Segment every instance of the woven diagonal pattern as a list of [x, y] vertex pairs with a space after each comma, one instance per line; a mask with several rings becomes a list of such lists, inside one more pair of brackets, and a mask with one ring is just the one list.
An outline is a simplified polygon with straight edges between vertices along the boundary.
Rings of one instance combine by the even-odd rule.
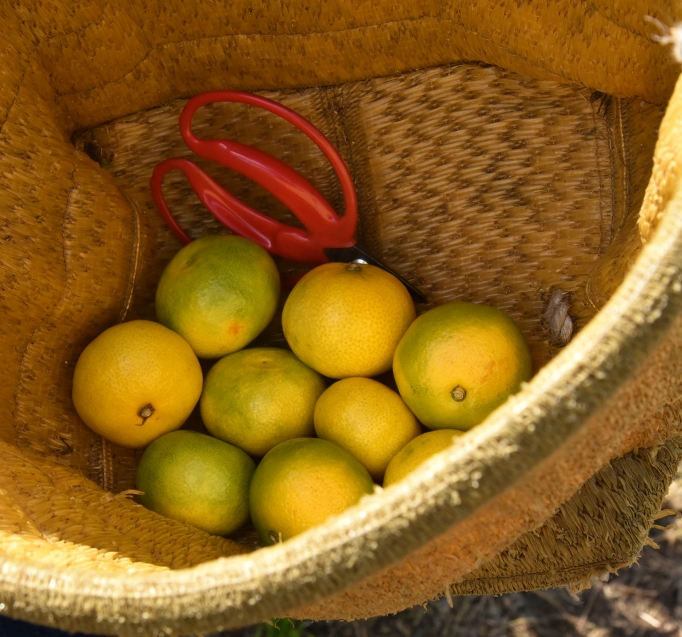
[[[451, 588], [451, 593], [456, 595], [491, 594], [572, 585], [577, 590], [589, 587], [591, 578], [630, 565], [637, 557], [643, 544], [647, 543], [651, 520], [655, 520], [682, 458], [682, 443], [679, 439], [658, 447], [638, 450], [614, 461], [595, 475], [541, 527], [521, 537], [494, 559], [466, 576]], [[604, 550], [603, 537], [608, 537], [608, 550]]]

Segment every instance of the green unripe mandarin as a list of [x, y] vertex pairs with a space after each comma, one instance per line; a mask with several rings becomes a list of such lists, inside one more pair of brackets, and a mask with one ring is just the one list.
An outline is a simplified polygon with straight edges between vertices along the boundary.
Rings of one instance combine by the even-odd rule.
[[165, 268], [158, 285], [156, 295], [156, 311], [159, 322], [183, 336], [199, 358], [219, 358], [245, 347], [271, 322], [276, 310], [280, 292], [279, 274], [272, 258], [264, 249], [252, 241], [232, 235], [209, 235], [192, 242], [180, 250]]
[[187, 523], [212, 534], [226, 535], [240, 528], [249, 518], [248, 494], [250, 482], [255, 470], [255, 463], [245, 452], [234, 446], [198, 432], [179, 430], [163, 435], [149, 445], [140, 460], [137, 472], [137, 489], [144, 492], [139, 501], [147, 508], [170, 518]]
[[302, 362], [290, 351], [276, 348], [252, 348], [231, 354], [218, 361], [211, 369], [206, 378], [200, 404], [202, 420], [208, 430], [213, 436], [237, 446], [253, 456], [261, 457], [276, 445], [289, 439], [314, 435], [313, 416], [316, 403], [325, 388], [325, 382], [321, 376]]

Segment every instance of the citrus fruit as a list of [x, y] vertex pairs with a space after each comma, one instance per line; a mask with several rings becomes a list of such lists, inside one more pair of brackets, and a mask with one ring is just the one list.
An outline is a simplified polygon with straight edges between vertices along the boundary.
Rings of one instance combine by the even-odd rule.
[[237, 446], [253, 456], [262, 456], [279, 443], [289, 439], [314, 435], [313, 415], [316, 402], [325, 389], [325, 382], [321, 376], [303, 363], [290, 351], [276, 348], [252, 348], [231, 354], [223, 358], [212, 367], [206, 378], [200, 404], [202, 419], [207, 429], [213, 436]]
[[262, 247], [247, 239], [231, 235], [209, 235], [192, 242], [180, 250], [169, 263], [161, 276], [156, 293], [156, 310], [158, 320], [184, 337], [200, 358], [218, 358], [243, 348], [257, 336], [271, 321], [276, 311], [280, 290], [279, 274], [272, 258]]
[[531, 361], [528, 348], [519, 329], [511, 318], [502, 311], [484, 305], [462, 302], [452, 302], [430, 310], [418, 318], [405, 333], [395, 352], [393, 371], [399, 392], [410, 409], [424, 425], [430, 428], [453, 428], [467, 430], [483, 421], [492, 411], [520, 388], [522, 382], [531, 378]]
[[284, 335], [294, 353], [305, 363], [323, 375], [333, 378], [360, 376], [375, 376], [390, 369], [395, 348], [402, 335], [415, 317], [415, 308], [409, 293], [399, 280], [387, 272], [372, 265], [352, 263], [328, 263], [313, 269], [304, 276], [293, 289], [284, 306], [282, 320]]
[[461, 431], [450, 429], [440, 429], [421, 434], [412, 440], [395, 455], [388, 465], [384, 477], [383, 486], [386, 487], [404, 478], [430, 457], [450, 446], [455, 438], [465, 434]]
[[248, 494], [250, 482], [255, 470], [255, 463], [245, 452], [232, 445], [195, 431], [180, 430], [166, 434], [150, 444], [143, 454], [138, 466], [136, 481], [137, 489], [143, 492], [139, 500], [144, 506], [167, 517], [189, 524], [212, 534], [225, 535], [236, 530], [249, 520]]
[[318, 437], [335, 443], [348, 451], [360, 461], [376, 482], [381, 480], [388, 464], [395, 454], [411, 440], [422, 432], [415, 417], [397, 393], [384, 385], [372, 379], [356, 377], [338, 381], [325, 390], [317, 403], [314, 414], [315, 428]]
[[268, 545], [283, 541], [325, 521], [328, 517], [339, 513], [358, 502], [362, 496], [373, 492], [374, 484], [370, 476], [357, 459], [337, 445], [328, 441], [314, 438], [298, 438], [281, 443], [266, 454], [258, 466], [251, 483], [249, 498], [252, 520], [263, 542]]
[[156, 438], [181, 426], [191, 413], [201, 394], [203, 379], [200, 364], [188, 343], [178, 334], [155, 322], [137, 320], [120, 324], [107, 329], [90, 343], [80, 355], [74, 371], [72, 397], [77, 412], [88, 427], [111, 442], [127, 447], [142, 448]]

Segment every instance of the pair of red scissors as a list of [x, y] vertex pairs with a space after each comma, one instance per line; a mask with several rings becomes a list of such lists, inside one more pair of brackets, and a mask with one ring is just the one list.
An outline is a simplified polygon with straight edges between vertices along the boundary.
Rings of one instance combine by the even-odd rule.
[[[366, 263], [380, 267], [397, 277], [406, 287], [415, 301], [426, 303], [426, 298], [420, 291], [395, 272], [374, 258], [357, 245], [355, 234], [357, 222], [357, 197], [351, 175], [343, 159], [328, 139], [311, 122], [292, 110], [272, 100], [250, 93], [238, 91], [213, 91], [198, 95], [189, 100], [181, 113], [179, 121], [182, 138], [194, 153], [243, 174], [269, 191], [301, 221], [306, 230], [288, 226], [258, 212], [228, 192], [194, 163], [184, 158], [167, 159], [156, 166], [150, 181], [153, 198], [162, 217], [179, 240], [186, 246], [191, 240], [172, 215], [162, 193], [162, 181], [168, 171], [178, 169], [185, 174], [198, 197], [211, 214], [234, 233], [252, 240], [273, 254], [302, 263], [321, 264], [333, 261]], [[193, 116], [200, 107], [213, 102], [237, 102], [259, 107], [279, 116], [306, 134], [328, 158], [340, 181], [345, 199], [345, 214], [339, 217], [320, 192], [298, 172], [270, 154], [239, 142], [220, 139], [200, 139], [193, 134], [191, 126]]]

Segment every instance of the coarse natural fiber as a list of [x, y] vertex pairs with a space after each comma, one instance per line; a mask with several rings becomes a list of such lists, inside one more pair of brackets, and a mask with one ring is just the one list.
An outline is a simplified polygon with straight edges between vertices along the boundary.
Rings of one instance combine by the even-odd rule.
[[[3, 43], [0, 49], [0, 296], [3, 363], [0, 387], [0, 612], [71, 630], [117, 635], [184, 635], [235, 627], [278, 616], [319, 619], [354, 618], [390, 613], [443, 595], [497, 593], [565, 585], [575, 590], [638, 559], [682, 455], [682, 124], [682, 84], [674, 90], [679, 67], [659, 38], [681, 9], [644, 1], [408, 2], [330, 0], [326, 3], [92, 0], [77, 3], [29, 1], [0, 7]], [[156, 213], [148, 188], [152, 166], [169, 156], [190, 156], [179, 136], [176, 119], [188, 96], [218, 87], [256, 90], [294, 108], [315, 123], [336, 144], [354, 174], [360, 203], [359, 237], [366, 248], [420, 287], [432, 306], [455, 299], [489, 303], [512, 314], [529, 342], [536, 374], [530, 383], [455, 446], [433, 458], [405, 481], [373, 495], [342, 515], [283, 544], [258, 551], [248, 530], [231, 538], [217, 538], [149, 512], [132, 500], [138, 453], [102, 441], [77, 418], [70, 399], [72, 370], [83, 347], [102, 330], [118, 321], [154, 317], [153, 294], [161, 270], [179, 246]], [[194, 128], [202, 135], [235, 138], [273, 153], [303, 172], [340, 211], [343, 202], [333, 172], [309, 140], [275, 118], [239, 105], [215, 104], [198, 112]], [[201, 206], [182, 176], [169, 174], [164, 192], [191, 236], [223, 231]], [[239, 177], [199, 161], [218, 181], [250, 204], [290, 224], [296, 221], [270, 194]], [[258, 342], [285, 345], [275, 321]], [[298, 267], [280, 261], [282, 272]]]

